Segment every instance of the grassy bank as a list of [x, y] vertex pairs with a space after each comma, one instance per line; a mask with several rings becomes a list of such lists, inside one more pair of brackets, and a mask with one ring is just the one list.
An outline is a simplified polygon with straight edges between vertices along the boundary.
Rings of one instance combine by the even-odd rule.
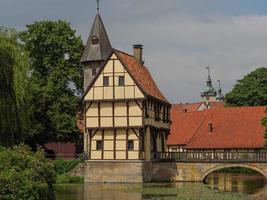
[[56, 173], [57, 173], [56, 180], [56, 184], [72, 184], [76, 183], [79, 184], [84, 182], [84, 177], [78, 176], [73, 176], [68, 173], [78, 165], [84, 161], [81, 159], [75, 159], [71, 160], [63, 159], [57, 159], [59, 160], [54, 160], [54, 164]]

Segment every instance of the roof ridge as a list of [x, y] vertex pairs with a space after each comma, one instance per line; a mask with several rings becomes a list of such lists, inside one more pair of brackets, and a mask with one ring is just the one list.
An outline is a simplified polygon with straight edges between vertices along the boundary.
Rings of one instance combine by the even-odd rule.
[[121, 50], [115, 48], [111, 48], [115, 51], [118, 51], [119, 52], [127, 55], [131, 57], [136, 58], [134, 56]]
[[[126, 55], [135, 59], [137, 58], [133, 57], [135, 56], [128, 53], [121, 50], [120, 50], [113, 48], [114, 51], [117, 51]], [[146, 69], [147, 71], [148, 69], [145, 65], [140, 63], [137, 61], [139, 65], [140, 65]], [[149, 70], [148, 72], [150, 73]]]

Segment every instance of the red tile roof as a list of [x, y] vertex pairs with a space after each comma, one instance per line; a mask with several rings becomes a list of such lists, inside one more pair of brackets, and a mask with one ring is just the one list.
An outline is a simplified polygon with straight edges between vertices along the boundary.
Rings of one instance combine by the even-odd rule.
[[133, 77], [137, 84], [140, 88], [142, 90], [148, 95], [155, 98], [167, 103], [169, 103], [157, 86], [151, 75], [148, 70], [145, 66], [140, 64], [134, 57], [126, 53], [114, 49], [115, 54], [117, 55], [119, 59], [124, 65], [128, 71]]
[[[261, 120], [265, 115], [265, 107], [260, 106], [258, 107], [246, 107], [224, 108], [217, 108], [198, 112], [184, 113], [179, 113], [175, 110], [171, 112], [171, 118], [172, 122], [171, 129], [171, 133], [168, 139], [168, 145], [181, 144], [179, 145], [186, 144], [186, 148], [189, 149], [226, 148], [262, 148], [264, 145], [264, 134], [265, 128], [261, 124]], [[212, 123], [213, 129], [211, 133], [208, 132], [208, 123]]]
[[176, 104], [178, 105], [172, 105], [171, 112], [171, 120], [172, 122], [170, 130], [170, 134], [167, 141], [168, 145], [186, 145], [195, 133], [200, 126], [203, 121], [205, 116], [205, 112], [196, 112], [198, 111], [183, 113], [180, 109], [180, 104]]
[[[176, 107], [174, 108], [180, 110], [180, 112], [185, 112], [185, 109], [187, 113], [188, 112], [198, 111], [198, 110], [201, 106], [205, 104], [204, 102], [196, 102], [194, 103], [187, 103], [173, 104], [172, 107]], [[224, 106], [224, 102], [209, 102], [211, 108], [225, 107]]]

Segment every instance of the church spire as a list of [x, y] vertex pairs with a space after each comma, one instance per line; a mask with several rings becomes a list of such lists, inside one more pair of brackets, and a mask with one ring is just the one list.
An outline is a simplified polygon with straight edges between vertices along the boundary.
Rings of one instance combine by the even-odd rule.
[[97, 0], [97, 13], [95, 17], [94, 22], [87, 40], [81, 60], [81, 62], [84, 68], [84, 90], [85, 90], [93, 79], [103, 63], [109, 57], [113, 50], [111, 45], [107, 34], [105, 29], [104, 24], [99, 13], [99, 0]]
[[[109, 55], [112, 51], [112, 48], [102, 20], [100, 15], [98, 11], [96, 16], [92, 27], [86, 44], [81, 60], [82, 64], [89, 61], [93, 61], [106, 60]], [[99, 0], [97, 0], [97, 8], [99, 11]]]
[[205, 89], [201, 92], [201, 96], [204, 101], [214, 101], [216, 97], [217, 92], [216, 91], [213, 87], [212, 85], [211, 74], [210, 67], [206, 67], [207, 71], [208, 71], [208, 75], [206, 83], [206, 85]]
[[217, 80], [217, 81], [219, 85], [218, 92], [216, 98], [216, 100], [220, 101], [224, 101], [224, 97], [222, 93], [221, 85], [221, 81], [219, 80]]
[[208, 71], [208, 75], [207, 82], [206, 82], [208, 87], [212, 87], [212, 82], [210, 74], [210, 67], [206, 67], [206, 68]]

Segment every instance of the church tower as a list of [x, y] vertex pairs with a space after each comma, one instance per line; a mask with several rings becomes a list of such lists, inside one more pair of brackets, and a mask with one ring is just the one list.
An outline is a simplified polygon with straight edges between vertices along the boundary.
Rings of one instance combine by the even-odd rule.
[[87, 90], [86, 89], [97, 73], [100, 67], [104, 62], [110, 55], [112, 51], [112, 48], [101, 17], [99, 13], [99, 5], [97, 9], [97, 14], [94, 20], [94, 22], [89, 35], [81, 60], [81, 62], [84, 68], [84, 90]]
[[224, 94], [223, 96], [221, 86], [221, 82], [222, 81], [218, 80], [217, 81], [219, 85], [219, 87], [216, 98], [217, 101], [222, 102], [224, 101]]
[[214, 101], [212, 102], [216, 101], [216, 97], [217, 93], [213, 86], [212, 87], [212, 82], [210, 74], [210, 67], [205, 68], [208, 70], [208, 77], [206, 82], [206, 86], [204, 90], [203, 91], [202, 93], [201, 91], [201, 97], [203, 102]]

